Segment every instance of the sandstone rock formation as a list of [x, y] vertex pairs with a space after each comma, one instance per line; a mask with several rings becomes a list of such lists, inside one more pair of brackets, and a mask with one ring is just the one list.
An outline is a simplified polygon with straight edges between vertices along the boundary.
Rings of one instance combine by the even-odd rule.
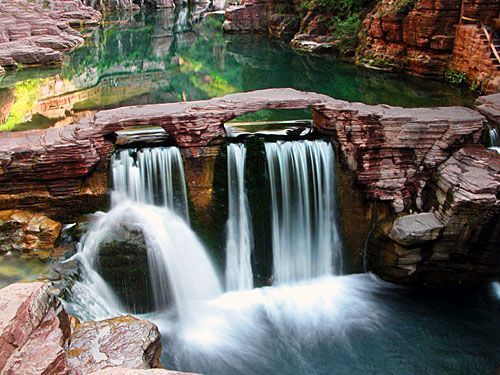
[[62, 63], [62, 51], [68, 51], [84, 43], [80, 34], [69, 25], [76, 26], [95, 24], [100, 20], [100, 14], [92, 9], [83, 5], [80, 0], [51, 0], [47, 2], [39, 0], [33, 2], [25, 0], [9, 0], [3, 2], [0, 11], [0, 65], [4, 67], [13, 67], [20, 64], [25, 65], [46, 65]]
[[[456, 27], [460, 22], [461, 14], [468, 17], [488, 22], [499, 14], [500, 4], [494, 0], [463, 0], [463, 8], [461, 2], [445, 0], [430, 0], [400, 1], [382, 0], [376, 6], [365, 18], [361, 32], [361, 38], [357, 61], [363, 64], [384, 69], [392, 69], [405, 71], [417, 75], [429, 77], [439, 77], [443, 76], [448, 66], [448, 60], [455, 48], [455, 67], [464, 66], [465, 62], [462, 58], [474, 59], [475, 54], [471, 49], [475, 50], [483, 48], [483, 44], [471, 46], [466, 45], [466, 34], [456, 39]], [[475, 69], [475, 64], [471, 63], [471, 68]]]
[[424, 189], [423, 198], [425, 213], [403, 216], [396, 219], [389, 217], [379, 222], [372, 237], [368, 258], [370, 268], [386, 279], [399, 282], [403, 281], [434, 285], [460, 283], [476, 283], [490, 280], [500, 272], [500, 210], [500, 157], [495, 151], [487, 150], [481, 146], [461, 148], [437, 169]]
[[494, 94], [480, 97], [476, 100], [475, 105], [476, 110], [485, 116], [491, 123], [493, 125], [500, 128], [500, 93], [496, 93], [498, 94]]
[[358, 182], [365, 187], [368, 197], [392, 202], [397, 212], [421, 204], [419, 195], [431, 172], [444, 161], [461, 145], [478, 143], [484, 124], [484, 119], [478, 112], [462, 107], [420, 108], [407, 109], [383, 105], [375, 106], [331, 100], [324, 105], [313, 106], [314, 125], [321, 131], [332, 136], [337, 141], [351, 171], [355, 171]]
[[[290, 89], [269, 89], [229, 95], [204, 101], [126, 107], [99, 112], [92, 118], [64, 127], [3, 134], [0, 138], [0, 208], [4, 209], [27, 206], [35, 210], [43, 209], [51, 217], [58, 219], [67, 215], [68, 211], [88, 212], [95, 209], [98, 203], [105, 204], [107, 189], [107, 163], [114, 146], [115, 132], [129, 126], [162, 126], [180, 147], [203, 147], [221, 143], [225, 137], [224, 123], [240, 115], [265, 109], [313, 108], [314, 126], [320, 131], [333, 136], [337, 140], [351, 170], [356, 172], [359, 183], [365, 187], [369, 197], [392, 201], [399, 211], [413, 204], [431, 171], [461, 145], [478, 143], [485, 119], [475, 111], [461, 107], [407, 109], [382, 105], [373, 106], [336, 100], [327, 96]], [[74, 207], [64, 207], [69, 201]]]
[[122, 367], [130, 369], [146, 369], [160, 367], [159, 359], [161, 352], [161, 343], [158, 328], [152, 323], [129, 316], [125, 316], [96, 322], [92, 321], [85, 322], [77, 326], [71, 338], [71, 342], [68, 348], [68, 363], [71, 373], [77, 375], [85, 375], [109, 367]]
[[2, 374], [67, 374], [68, 370], [64, 348], [70, 335], [70, 326], [68, 317], [59, 301], [50, 296], [48, 286], [40, 282], [22, 284], [12, 284], [0, 290], [0, 329], [1, 333], [0, 348], [0, 370]]
[[61, 223], [52, 220], [43, 214], [19, 210], [7, 210], [5, 211], [0, 211], [0, 253], [4, 253], [12, 251], [30, 252], [34, 254], [45, 255], [49, 254], [54, 249], [56, 240], [58, 239], [61, 229]]
[[[449, 64], [449, 68], [459, 72], [465, 73], [469, 80], [482, 88], [482, 92], [486, 94], [500, 91], [500, 61], [497, 60], [487, 42], [483, 31], [477, 24], [464, 24], [457, 26], [453, 52]], [[493, 41], [494, 44], [499, 44], [500, 41]]]
[[[80, 323], [68, 316], [58, 299], [53, 296], [50, 285], [41, 282], [12, 284], [0, 290], [0, 373], [5, 374], [88, 374], [110, 367], [109, 374], [118, 373], [123, 374], [132, 369], [144, 370], [160, 366], [159, 359], [161, 352], [160, 335], [157, 328], [153, 323], [127, 316], [97, 322], [91, 321]], [[162, 369], [159, 374], [176, 374]]]

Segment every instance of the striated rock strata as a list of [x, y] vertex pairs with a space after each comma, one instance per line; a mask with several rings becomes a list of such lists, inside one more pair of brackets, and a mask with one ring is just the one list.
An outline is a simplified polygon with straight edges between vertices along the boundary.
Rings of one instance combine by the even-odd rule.
[[[58, 299], [53, 296], [51, 285], [40, 282], [12, 284], [0, 290], [0, 372], [7, 375], [22, 374], [44, 375], [53, 374], [88, 374], [96, 372], [106, 374], [147, 373], [148, 369], [160, 367], [161, 342], [158, 329], [153, 323], [130, 316], [126, 316], [100, 321], [90, 321], [81, 323], [76, 319], [68, 316]], [[158, 374], [169, 374], [173, 375], [178, 373], [161, 370]]]
[[[320, 131], [330, 135], [337, 141], [350, 169], [356, 173], [358, 182], [366, 189], [368, 197], [394, 202], [395, 207], [400, 210], [413, 205], [432, 170], [446, 159], [462, 145], [477, 143], [484, 123], [484, 117], [472, 110], [461, 107], [407, 109], [382, 105], [373, 106], [336, 100], [327, 96], [290, 89], [269, 89], [229, 95], [204, 101], [127, 107], [99, 112], [93, 117], [78, 124], [57, 128], [3, 134], [0, 138], [0, 208], [26, 207], [48, 210], [47, 214], [56, 218], [68, 216], [67, 211], [88, 212], [96, 207], [96, 202], [103, 202], [107, 191], [107, 163], [114, 146], [115, 132], [129, 126], [161, 126], [182, 147], [204, 147], [221, 143], [225, 137], [224, 123], [240, 115], [264, 109], [313, 108], [314, 125]], [[69, 203], [73, 204], [71, 208], [63, 207]]]
[[372, 237], [368, 257], [370, 268], [388, 280], [409, 282], [434, 285], [439, 284], [474, 283], [492, 280], [500, 271], [500, 182], [500, 158], [495, 151], [487, 150], [481, 146], [461, 148], [450, 158], [436, 169], [423, 192], [424, 209], [429, 212], [393, 218], [389, 217], [379, 222]]
[[465, 16], [488, 22], [493, 18], [498, 16], [500, 5], [496, 0], [464, 0], [463, 5], [459, 2], [448, 0], [428, 0], [402, 1], [382, 0], [376, 6], [365, 18], [361, 32], [360, 46], [357, 57], [357, 61], [366, 65], [386, 69], [402, 70], [417, 75], [429, 77], [440, 77], [444, 75], [448, 65], [448, 60], [454, 48], [463, 49], [462, 39], [455, 41], [456, 27], [460, 22], [461, 10]]
[[58, 64], [62, 62], [62, 51], [67, 51], [81, 45], [84, 41], [80, 33], [71, 27], [98, 23], [102, 15], [91, 8], [83, 5], [80, 0], [53, 0], [47, 1], [5, 0], [0, 7], [0, 65], [6, 68], [18, 65], [43, 65]]
[[0, 348], [0, 373], [5, 374], [68, 374], [68, 369], [64, 348], [69, 338], [70, 332], [70, 325], [68, 317], [59, 301], [50, 296], [48, 286], [40, 282], [24, 284], [12, 284], [0, 290], [0, 329], [1, 333]]

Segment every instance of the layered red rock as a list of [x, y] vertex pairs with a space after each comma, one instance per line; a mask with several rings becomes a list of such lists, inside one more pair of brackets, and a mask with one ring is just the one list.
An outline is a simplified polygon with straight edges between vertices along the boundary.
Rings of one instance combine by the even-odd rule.
[[224, 123], [240, 115], [264, 109], [281, 109], [314, 108], [314, 125], [321, 131], [331, 135], [337, 140], [351, 170], [356, 173], [359, 183], [366, 188], [369, 197], [392, 201], [401, 209], [417, 196], [431, 171], [461, 145], [477, 143], [485, 119], [475, 111], [461, 107], [407, 109], [382, 105], [372, 106], [336, 100], [327, 96], [290, 89], [270, 89], [234, 94], [203, 101], [126, 107], [99, 112], [93, 117], [79, 124], [57, 128], [3, 134], [0, 138], [0, 205], [2, 209], [20, 206], [47, 208], [57, 217], [67, 199], [71, 199], [75, 210], [81, 209], [85, 212], [96, 207], [91, 205], [77, 206], [77, 200], [86, 201], [86, 197], [103, 197], [107, 190], [105, 169], [113, 148], [114, 132], [130, 126], [162, 126], [180, 147], [204, 147], [221, 143], [225, 136]]
[[[465, 73], [469, 81], [479, 86], [485, 94], [494, 93], [500, 91], [500, 61], [497, 61], [481, 28], [476, 25], [464, 24], [457, 26], [454, 47], [449, 64], [450, 68], [456, 71]], [[495, 44], [500, 43], [497, 40]]]
[[40, 1], [14, 0], [3, 1], [0, 11], [0, 65], [4, 67], [12, 67], [19, 64], [28, 65], [46, 65], [62, 63], [62, 51], [68, 51], [84, 43], [80, 33], [69, 26], [95, 24], [100, 20], [100, 14], [91, 8], [83, 5], [80, 0], [51, 0], [47, 2]]
[[465, 16], [486, 20], [498, 16], [500, 5], [496, 0], [478, 0], [464, 1], [463, 9], [460, 2], [448, 0], [418, 0], [414, 3], [396, 2], [388, 0], [382, 0], [377, 5], [367, 16], [363, 22], [361, 46], [357, 58], [358, 62], [371, 66], [387, 69], [403, 70], [416, 75], [432, 77], [438, 77], [444, 75], [448, 65], [448, 60], [456, 43], [455, 38], [455, 28], [460, 22], [461, 10]]
[[1, 333], [0, 346], [0, 371], [4, 374], [68, 374], [64, 347], [69, 337], [69, 322], [68, 317], [58, 300], [54, 299], [49, 293], [49, 287], [40, 282], [21, 284], [12, 284], [0, 290], [0, 329]]
[[478, 144], [484, 124], [484, 119], [479, 113], [463, 107], [407, 108], [392, 107], [385, 105], [371, 106], [358, 103], [351, 103], [339, 101], [331, 101], [325, 105], [313, 107], [314, 123], [319, 130], [333, 136], [339, 143], [349, 169], [355, 172], [358, 182], [365, 187], [367, 196], [375, 199], [392, 201], [397, 212], [420, 204], [419, 195], [431, 172], [442, 163], [461, 145]]
[[485, 96], [481, 96], [476, 100], [475, 105], [476, 110], [483, 114], [494, 126], [500, 127], [500, 93], [496, 93], [498, 94], [493, 94]]
[[49, 218], [43, 214], [20, 210], [6, 210], [0, 212], [0, 253], [15, 251], [28, 252], [45, 256], [49, 254], [54, 249], [56, 240], [58, 239], [61, 229], [61, 224]]
[[101, 321], [90, 321], [80, 324], [73, 332], [68, 350], [68, 363], [71, 373], [77, 375], [85, 375], [110, 367], [121, 367], [129, 369], [146, 369], [160, 367], [161, 344], [159, 330], [153, 323], [130, 316], [125, 316]]
[[429, 279], [435, 278], [462, 279], [490, 279], [500, 272], [500, 255], [498, 251], [500, 247], [500, 155], [492, 150], [488, 150], [481, 146], [463, 148], [458, 151], [449, 159], [437, 168], [424, 192], [427, 208], [435, 213], [436, 217], [444, 224], [444, 228], [438, 241], [432, 246], [432, 253], [427, 262], [420, 264], [421, 272], [427, 274]]

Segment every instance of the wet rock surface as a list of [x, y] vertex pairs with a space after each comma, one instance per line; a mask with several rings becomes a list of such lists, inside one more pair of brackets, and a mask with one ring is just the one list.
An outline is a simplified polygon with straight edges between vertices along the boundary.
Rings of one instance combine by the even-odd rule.
[[68, 348], [68, 364], [72, 374], [88, 374], [109, 367], [122, 367], [130, 369], [146, 369], [160, 367], [159, 359], [161, 352], [161, 344], [159, 330], [153, 323], [130, 316], [124, 316], [97, 322], [93, 321], [84, 322], [77, 327], [72, 335], [71, 342]]
[[97, 24], [101, 17], [100, 13], [89, 7], [84, 6], [79, 0], [55, 0], [45, 1], [7, 0], [2, 3], [0, 10], [0, 66], [7, 67], [14, 67], [18, 65], [45, 65], [58, 64], [62, 62], [62, 51], [67, 51], [81, 45], [84, 41], [80, 33], [70, 26], [79, 26]]
[[61, 224], [49, 218], [43, 214], [20, 210], [7, 210], [5, 211], [0, 211], [0, 253], [5, 253], [13, 251], [28, 252], [37, 255], [50, 255], [50, 252], [54, 249], [56, 240], [58, 239], [61, 229]]

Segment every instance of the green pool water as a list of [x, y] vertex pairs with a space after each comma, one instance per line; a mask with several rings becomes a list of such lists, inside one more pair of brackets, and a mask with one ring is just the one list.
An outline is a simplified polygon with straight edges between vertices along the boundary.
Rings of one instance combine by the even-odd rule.
[[[295, 52], [286, 44], [263, 36], [241, 35], [224, 35], [221, 30], [221, 17], [213, 15], [202, 21], [195, 21], [195, 10], [177, 8], [173, 10], [128, 15], [110, 14], [99, 28], [85, 30], [86, 44], [68, 55], [61, 67], [26, 69], [8, 73], [0, 82], [0, 131], [15, 131], [64, 125], [76, 121], [101, 109], [129, 105], [206, 99], [234, 92], [276, 87], [289, 87], [326, 94], [339, 99], [375, 104], [383, 103], [401, 106], [471, 105], [474, 98], [470, 93], [453, 88], [443, 83], [398, 74], [376, 71], [356, 66], [351, 62], [341, 61], [332, 56], [314, 56]], [[243, 121], [289, 119], [290, 115], [270, 111], [244, 117]], [[309, 117], [308, 112], [294, 113], [294, 118]]]

